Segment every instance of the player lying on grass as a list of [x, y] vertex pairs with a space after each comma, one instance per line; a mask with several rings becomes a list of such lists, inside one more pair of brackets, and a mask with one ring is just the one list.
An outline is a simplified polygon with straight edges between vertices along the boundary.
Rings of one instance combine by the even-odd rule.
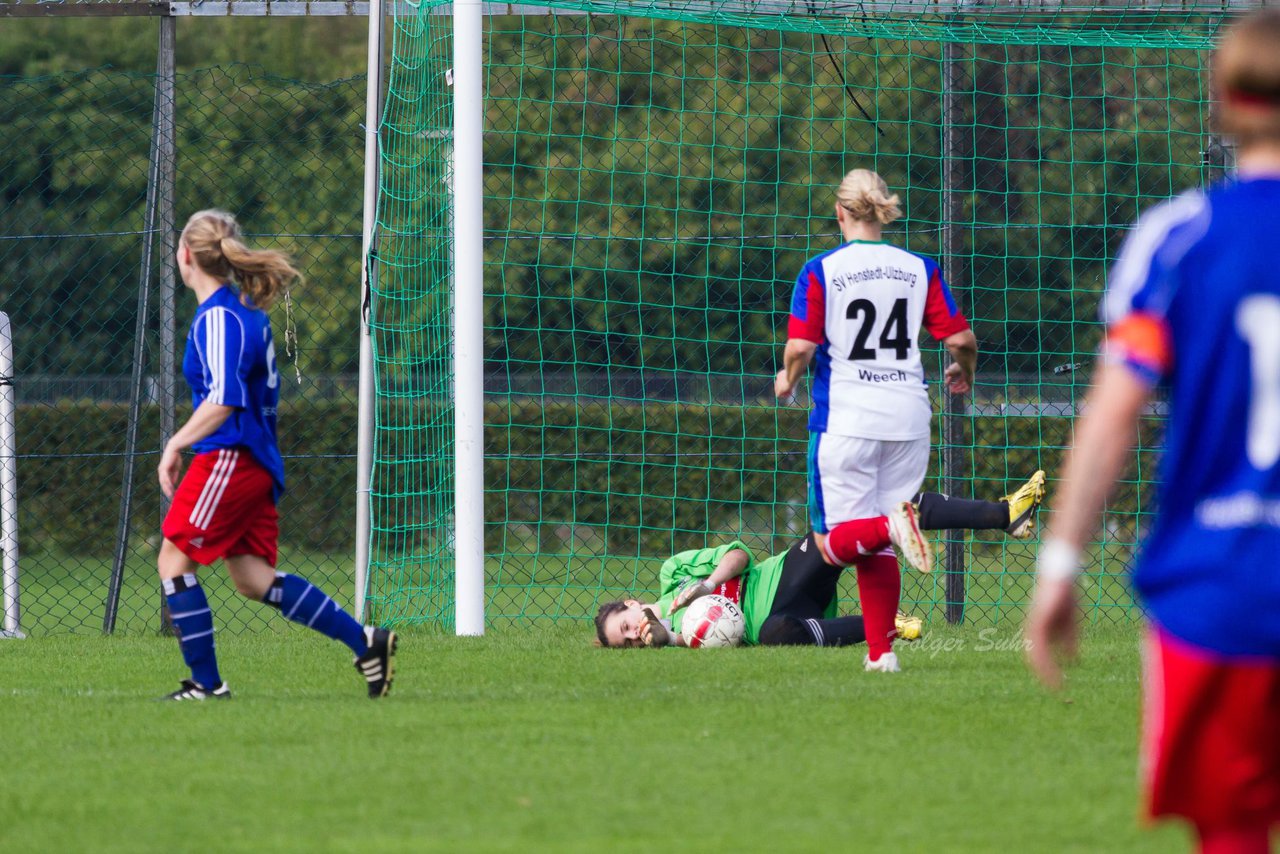
[[[1029, 538], [1034, 530], [1034, 514], [1044, 495], [1044, 473], [1038, 470], [1021, 488], [996, 502], [950, 498], [936, 493], [923, 493], [904, 508], [907, 518], [876, 517], [844, 537], [838, 525], [827, 537], [811, 533], [782, 553], [757, 561], [749, 549], [738, 540], [718, 547], [681, 552], [668, 559], [661, 568], [657, 602], [643, 602], [633, 598], [603, 603], [595, 618], [598, 646], [615, 647], [686, 645], [680, 632], [683, 609], [696, 599], [713, 592], [740, 604], [747, 624], [743, 642], [752, 645], [797, 645], [846, 646], [866, 641], [861, 615], [835, 616], [837, 585], [844, 563], [838, 550], [833, 560], [830, 539], [847, 548], [880, 549], [890, 544], [927, 549], [919, 529], [1002, 529], [1017, 539]], [[921, 620], [899, 614], [895, 634], [905, 639], [920, 637]]]

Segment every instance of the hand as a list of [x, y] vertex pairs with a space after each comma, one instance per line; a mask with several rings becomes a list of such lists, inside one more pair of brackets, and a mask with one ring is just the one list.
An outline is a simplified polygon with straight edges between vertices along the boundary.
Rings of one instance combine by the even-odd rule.
[[972, 383], [972, 376], [967, 374], [963, 368], [957, 363], [953, 363], [946, 368], [944, 376], [948, 390], [953, 394], [962, 394], [970, 391]]
[[1077, 604], [1074, 579], [1051, 580], [1040, 577], [1035, 586], [1025, 631], [1028, 649], [1026, 653], [1028, 664], [1039, 680], [1050, 689], [1056, 690], [1062, 687], [1063, 677], [1060, 659], [1075, 660], [1078, 648]]
[[171, 444], [166, 444], [157, 470], [160, 487], [165, 497], [171, 499], [182, 470], [182, 461], [181, 452]]
[[795, 385], [789, 378], [786, 370], [783, 369], [778, 371], [775, 377], [774, 388], [775, 398], [782, 399], [790, 398], [793, 394]]
[[678, 590], [667, 610], [667, 616], [673, 615], [676, 611], [686, 607], [697, 599], [712, 592], [714, 588], [706, 580], [698, 581], [690, 580]]
[[639, 627], [639, 634], [641, 645], [648, 647], [663, 647], [669, 645], [673, 642], [672, 634], [650, 608], [643, 608], [642, 612], [644, 616]]

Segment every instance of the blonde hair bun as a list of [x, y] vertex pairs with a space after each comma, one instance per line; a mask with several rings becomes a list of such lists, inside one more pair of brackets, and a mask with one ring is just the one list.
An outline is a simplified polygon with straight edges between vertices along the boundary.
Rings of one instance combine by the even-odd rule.
[[902, 217], [902, 210], [899, 196], [889, 192], [886, 182], [874, 171], [863, 169], [854, 169], [846, 174], [837, 189], [836, 195], [838, 204], [851, 214], [855, 220], [866, 222], [877, 222], [882, 225], [886, 225]]

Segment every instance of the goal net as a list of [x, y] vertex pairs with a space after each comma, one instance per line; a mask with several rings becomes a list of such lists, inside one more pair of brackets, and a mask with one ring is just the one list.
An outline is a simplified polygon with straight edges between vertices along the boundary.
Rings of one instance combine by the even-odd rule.
[[[490, 625], [586, 621], [600, 601], [654, 589], [661, 560], [674, 552], [741, 538], [761, 555], [781, 550], [806, 531], [806, 390], [794, 405], [778, 405], [772, 394], [793, 283], [803, 261], [839, 242], [832, 212], [834, 184], [851, 167], [874, 168], [900, 194], [906, 214], [887, 239], [939, 260], [981, 343], [977, 388], [959, 403], [935, 396], [935, 452], [927, 485], [970, 497], [1000, 497], [1042, 467], [1053, 482], [1098, 341], [1097, 305], [1106, 269], [1142, 208], [1221, 174], [1230, 156], [1208, 132], [1204, 68], [1221, 13], [1185, 3], [986, 7], [976, 4], [718, 2], [567, 2], [485, 19], [484, 186], [486, 609]], [[451, 211], [451, 30], [448, 12], [424, 1], [415, 13], [395, 16], [382, 140], [373, 319], [378, 374], [369, 604], [380, 620], [452, 623]], [[947, 539], [941, 573], [904, 579], [904, 606], [939, 619], [962, 578], [966, 621], [1017, 619], [1025, 605], [1035, 546], [986, 532]], [[1124, 620], [1136, 613], [1122, 578], [1130, 550], [1144, 523], [1162, 407], [1157, 403], [1089, 558], [1087, 595], [1094, 620]], [[926, 371], [936, 381], [947, 355], [924, 336]]]

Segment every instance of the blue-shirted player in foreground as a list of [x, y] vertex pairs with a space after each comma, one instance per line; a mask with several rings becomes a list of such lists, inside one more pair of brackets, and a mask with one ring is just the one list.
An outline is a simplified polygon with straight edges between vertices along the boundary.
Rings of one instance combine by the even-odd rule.
[[[266, 312], [283, 289], [299, 275], [282, 252], [248, 249], [233, 216], [222, 211], [208, 210], [194, 214], [184, 228], [176, 255], [181, 277], [199, 302], [186, 343], [183, 371], [192, 389], [194, 413], [166, 444], [158, 469], [159, 485], [172, 502], [162, 526], [164, 538], [157, 564], [171, 616], [191, 677], [164, 700], [200, 700], [231, 697], [216, 660], [212, 615], [196, 570], [222, 558], [240, 594], [278, 609], [287, 618], [346, 644], [356, 656], [355, 667], [366, 678], [370, 698], [383, 697], [390, 689], [397, 636], [387, 629], [362, 625], [306, 579], [276, 571], [278, 528], [276, 503], [284, 489], [283, 462], [277, 445], [276, 424], [279, 379], [269, 318]], [[183, 450], [195, 451], [191, 466], [180, 482]]]
[[[1075, 577], [1108, 492], [1124, 466], [1143, 407], [1157, 384], [1168, 388], [1170, 413], [1157, 493], [1158, 511], [1134, 568], [1134, 584], [1150, 620], [1144, 652], [1143, 776], [1149, 817], [1178, 816], [1194, 824], [1201, 850], [1210, 854], [1264, 854], [1280, 817], [1280, 279], [1280, 10], [1272, 9], [1247, 16], [1226, 32], [1211, 62], [1215, 122], [1237, 145], [1238, 176], [1204, 192], [1188, 192], [1148, 212], [1137, 224], [1111, 274], [1104, 312], [1109, 331], [1102, 361], [1055, 500], [1027, 629], [1030, 663], [1043, 682], [1056, 687], [1063, 677], [1055, 654], [1075, 652]], [[1248, 614], [1248, 631], [1240, 631], [1240, 615]]]

